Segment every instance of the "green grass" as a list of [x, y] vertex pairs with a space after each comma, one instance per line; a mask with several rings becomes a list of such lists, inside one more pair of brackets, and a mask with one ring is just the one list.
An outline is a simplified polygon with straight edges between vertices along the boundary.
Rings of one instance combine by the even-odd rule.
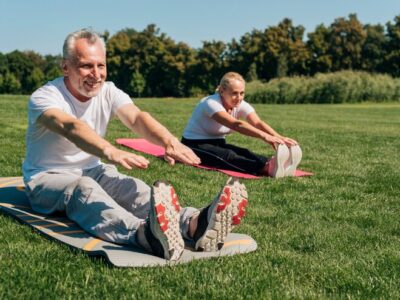
[[[245, 220], [235, 231], [251, 235], [258, 242], [259, 250], [250, 254], [199, 261], [173, 267], [155, 268], [114, 268], [100, 258], [93, 258], [59, 243], [48, 240], [5, 214], [0, 214], [0, 299], [95, 298], [121, 299], [134, 298], [160, 298], [164, 299], [187, 298], [232, 298], [236, 299], [283, 298], [400, 298], [400, 203], [399, 199], [400, 165], [399, 155], [400, 103], [373, 104], [369, 103], [352, 105], [254, 105], [260, 115], [279, 131], [300, 141], [304, 154], [301, 168], [315, 173], [314, 177], [253, 180], [245, 180], [249, 195], [249, 203]], [[170, 167], [163, 161], [150, 157], [151, 167], [144, 171], [123, 172], [141, 178], [149, 184], [160, 178], [168, 179], [174, 184], [183, 204], [198, 207], [207, 204], [227, 178], [224, 174], [178, 165]], [[26, 113], [27, 97], [3, 95], [0, 99], [0, 135], [1, 139], [0, 176], [21, 176], [20, 166], [24, 156], [24, 139], [27, 120]], [[176, 135], [180, 135], [196, 102], [194, 99], [146, 99], [135, 102], [141, 109], [149, 111]], [[261, 153], [270, 154], [272, 149], [259, 141], [234, 134], [228, 140]], [[135, 137], [114, 120], [109, 128], [108, 137], [111, 141], [118, 137]]]

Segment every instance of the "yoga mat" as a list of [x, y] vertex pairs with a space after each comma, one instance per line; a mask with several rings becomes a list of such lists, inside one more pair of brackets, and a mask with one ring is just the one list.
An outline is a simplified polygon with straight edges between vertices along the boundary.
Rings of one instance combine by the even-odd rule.
[[[120, 138], [115, 141], [119, 144], [127, 147], [134, 150], [147, 154], [161, 158], [163, 158], [165, 151], [163, 147], [153, 144], [144, 139], [136, 139]], [[245, 173], [217, 168], [206, 166], [201, 165], [197, 165], [194, 167], [210, 170], [218, 171], [234, 177], [250, 179], [257, 179], [264, 178], [264, 176], [257, 176]], [[300, 170], [295, 170], [295, 176], [297, 177], [310, 176], [314, 173], [307, 172]]]
[[24, 190], [23, 182], [21, 177], [9, 177], [7, 178], [0, 178], [0, 211], [9, 215], [24, 224], [28, 225], [45, 236], [81, 250], [90, 255], [99, 256], [103, 256], [113, 265], [119, 267], [149, 267], [171, 265], [185, 263], [198, 259], [206, 259], [214, 257], [227, 256], [255, 251], [257, 247], [256, 241], [249, 236], [244, 234], [230, 233], [227, 238], [223, 248], [221, 250], [213, 252], [194, 252], [191, 244], [187, 243], [182, 257], [177, 262], [171, 262], [144, 252], [142, 249], [131, 246], [119, 245], [101, 240], [85, 232], [75, 223], [63, 216], [48, 216], [37, 213], [32, 210]]

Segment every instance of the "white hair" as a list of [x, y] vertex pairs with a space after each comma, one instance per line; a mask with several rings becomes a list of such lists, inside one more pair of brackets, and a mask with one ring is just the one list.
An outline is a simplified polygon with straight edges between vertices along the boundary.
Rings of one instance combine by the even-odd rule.
[[98, 41], [100, 41], [105, 53], [106, 48], [105, 43], [102, 37], [96, 32], [90, 29], [85, 28], [71, 33], [67, 36], [64, 42], [63, 49], [63, 59], [66, 60], [70, 60], [74, 59], [76, 54], [75, 51], [75, 42], [79, 39], [85, 39], [87, 40], [89, 44], [94, 44]]

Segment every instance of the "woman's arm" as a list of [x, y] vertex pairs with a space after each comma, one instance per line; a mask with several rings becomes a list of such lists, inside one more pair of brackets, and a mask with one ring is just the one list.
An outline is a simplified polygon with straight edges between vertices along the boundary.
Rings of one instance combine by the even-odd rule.
[[283, 136], [279, 134], [270, 126], [266, 123], [260, 119], [256, 112], [251, 112], [247, 117], [247, 121], [253, 126], [258, 129], [271, 135], [275, 137], [277, 137], [283, 140], [286, 145], [291, 146], [296, 145], [299, 143], [297, 141], [288, 137]]
[[233, 117], [225, 111], [221, 111], [212, 115], [211, 118], [222, 125], [227, 127], [244, 135], [261, 139], [263, 141], [270, 144], [275, 150], [277, 144], [285, 144], [284, 140], [278, 136], [275, 136], [266, 131], [260, 129], [245, 121], [237, 119]]

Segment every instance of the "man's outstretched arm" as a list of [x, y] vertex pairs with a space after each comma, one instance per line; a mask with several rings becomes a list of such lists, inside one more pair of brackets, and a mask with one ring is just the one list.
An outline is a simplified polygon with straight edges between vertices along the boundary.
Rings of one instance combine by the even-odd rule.
[[176, 160], [186, 164], [195, 165], [200, 163], [200, 159], [196, 156], [192, 150], [184, 145], [162, 125], [148, 113], [140, 110], [133, 104], [126, 104], [119, 108], [117, 112], [117, 115], [122, 122], [131, 130], [152, 143], [159, 145], [165, 148], [165, 158], [172, 166]]
[[55, 108], [47, 109], [39, 118], [38, 121], [40, 123], [48, 129], [66, 138], [82, 150], [98, 157], [103, 158], [114, 164], [119, 164], [127, 169], [131, 169], [134, 167], [143, 169], [148, 167], [149, 161], [144, 157], [125, 151], [119, 149], [115, 147], [96, 133], [95, 131], [84, 122]]

